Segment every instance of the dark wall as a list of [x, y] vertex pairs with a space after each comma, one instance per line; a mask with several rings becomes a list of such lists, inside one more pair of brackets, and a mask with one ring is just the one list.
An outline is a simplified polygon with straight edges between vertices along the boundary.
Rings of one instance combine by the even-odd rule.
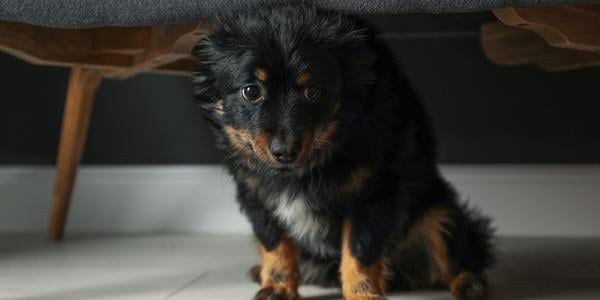
[[[411, 15], [392, 17], [370, 17], [396, 52], [405, 72], [423, 98], [434, 119], [440, 143], [441, 161], [445, 163], [600, 163], [600, 119], [600, 67], [568, 72], [543, 72], [532, 66], [514, 67], [498, 67], [488, 62], [483, 55], [478, 34], [480, 23], [494, 19], [487, 12], [451, 15]], [[191, 85], [186, 78], [151, 75], [143, 75], [124, 81], [104, 81], [100, 89], [95, 104], [84, 163], [110, 164], [219, 163], [220, 156], [213, 146], [213, 139], [192, 98]], [[32, 66], [2, 53], [0, 59], [0, 164], [52, 164], [56, 154], [65, 89], [68, 71], [64, 69]]]

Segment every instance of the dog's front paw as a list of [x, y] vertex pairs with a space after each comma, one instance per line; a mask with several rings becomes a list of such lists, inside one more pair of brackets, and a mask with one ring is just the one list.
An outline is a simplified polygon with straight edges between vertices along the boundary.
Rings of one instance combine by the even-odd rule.
[[254, 296], [254, 300], [299, 300], [298, 292], [289, 291], [283, 288], [269, 287], [265, 287], [258, 291], [256, 295]]

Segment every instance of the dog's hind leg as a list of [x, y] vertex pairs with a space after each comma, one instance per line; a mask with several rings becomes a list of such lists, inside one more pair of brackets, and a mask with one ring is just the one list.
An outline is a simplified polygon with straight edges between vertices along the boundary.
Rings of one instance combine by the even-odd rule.
[[[429, 256], [429, 275], [432, 285], [442, 285], [448, 288], [457, 300], [482, 300], [486, 293], [486, 284], [482, 274], [489, 264], [487, 256], [489, 256], [487, 245], [487, 228], [481, 224], [480, 228], [473, 227], [478, 221], [459, 209], [447, 208], [433, 208], [428, 211], [417, 224], [416, 228]], [[469, 261], [465, 260], [468, 256]]]
[[450, 291], [455, 298], [461, 300], [478, 300], [482, 299], [485, 295], [486, 291], [486, 286], [485, 282], [482, 277], [475, 274], [467, 271], [463, 271], [454, 276], [449, 280], [447, 284]]

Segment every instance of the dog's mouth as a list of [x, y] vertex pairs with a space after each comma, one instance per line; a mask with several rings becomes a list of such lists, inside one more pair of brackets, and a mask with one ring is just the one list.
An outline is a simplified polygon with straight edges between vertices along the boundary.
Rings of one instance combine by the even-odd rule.
[[[297, 157], [293, 160], [283, 162], [275, 157], [269, 146], [270, 136], [265, 132], [260, 132], [253, 136], [248, 130], [242, 129], [238, 129], [228, 126], [224, 126], [223, 129], [229, 140], [232, 150], [244, 157], [246, 162], [251, 168], [257, 163], [270, 168], [279, 173], [284, 174], [301, 173], [323, 162], [330, 153], [333, 147], [333, 136], [337, 129], [337, 121], [331, 121], [326, 125], [311, 132], [305, 132], [302, 136], [302, 142], [299, 148]], [[252, 161], [257, 161], [253, 164]]]

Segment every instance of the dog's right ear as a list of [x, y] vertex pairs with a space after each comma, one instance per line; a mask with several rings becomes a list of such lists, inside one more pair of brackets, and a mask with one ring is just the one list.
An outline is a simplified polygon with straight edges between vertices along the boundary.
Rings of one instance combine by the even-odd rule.
[[193, 54], [197, 60], [198, 64], [192, 74], [192, 81], [194, 85], [194, 96], [197, 102], [207, 113], [207, 117], [217, 122], [223, 116], [223, 101], [216, 84], [216, 76], [213, 69], [213, 65], [214, 49], [211, 44], [209, 38], [205, 37], [198, 42], [193, 49]]

